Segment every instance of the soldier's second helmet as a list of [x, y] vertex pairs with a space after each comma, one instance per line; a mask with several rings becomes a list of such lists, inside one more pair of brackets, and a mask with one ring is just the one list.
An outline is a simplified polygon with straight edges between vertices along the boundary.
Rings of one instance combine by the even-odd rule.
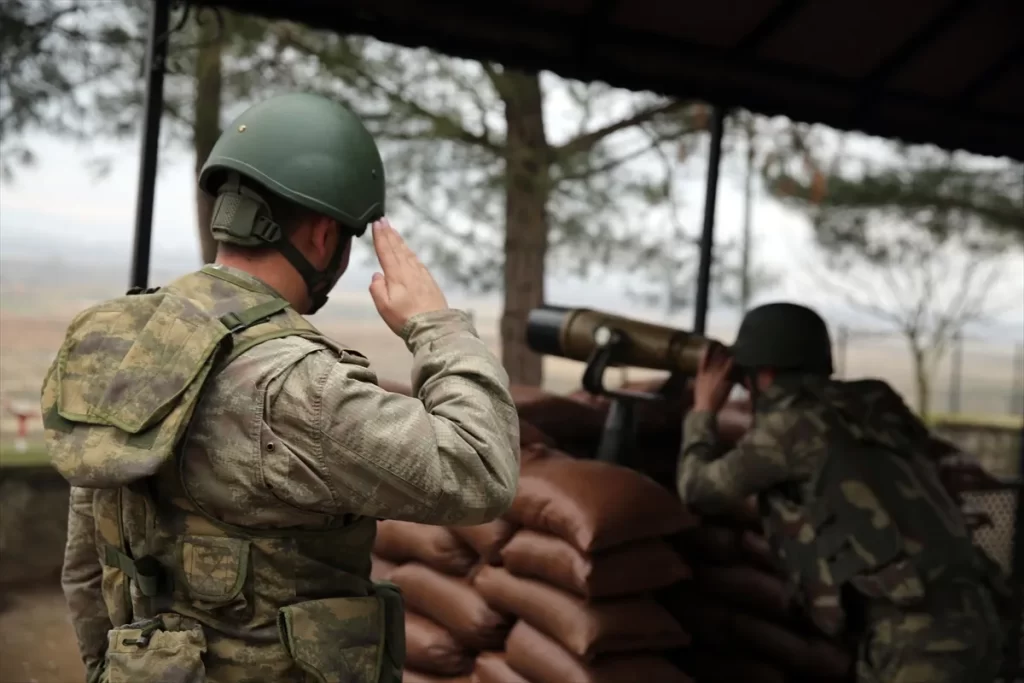
[[810, 308], [790, 303], [771, 303], [751, 309], [743, 318], [732, 351], [735, 364], [746, 370], [765, 368], [828, 375], [833, 374], [833, 363], [830, 337], [824, 320]]
[[[239, 191], [231, 186], [232, 178], [254, 181], [271, 193], [311, 211], [335, 219], [348, 233], [362, 235], [368, 224], [380, 219], [385, 212], [385, 179], [382, 158], [370, 133], [356, 116], [341, 104], [322, 96], [305, 93], [292, 93], [276, 96], [250, 107], [231, 123], [219, 138], [200, 172], [199, 185], [207, 193], [216, 196], [225, 192], [235, 195]], [[253, 216], [251, 231], [247, 226], [248, 220], [218, 220], [213, 227], [215, 239], [245, 246], [259, 246], [276, 242], [280, 236], [275, 229], [264, 230], [268, 223]]]

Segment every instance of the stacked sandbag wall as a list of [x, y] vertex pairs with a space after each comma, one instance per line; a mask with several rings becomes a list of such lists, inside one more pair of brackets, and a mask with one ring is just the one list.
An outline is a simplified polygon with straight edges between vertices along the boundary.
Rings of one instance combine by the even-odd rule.
[[[581, 392], [565, 397], [517, 387], [513, 393], [521, 417], [522, 465], [519, 491], [506, 517], [481, 526], [444, 528], [392, 521], [379, 523], [373, 574], [399, 584], [406, 599], [406, 683], [603, 683], [701, 681], [840, 681], [851, 663], [843, 647], [816, 637], [788, 610], [785, 587], [750, 509], [718, 519], [697, 519], [678, 502], [673, 483], [682, 414], [688, 406], [669, 400], [642, 406], [637, 447], [641, 471], [590, 461], [598, 445], [608, 402]], [[737, 438], [745, 426], [742, 410], [733, 410], [720, 425], [727, 439]]]

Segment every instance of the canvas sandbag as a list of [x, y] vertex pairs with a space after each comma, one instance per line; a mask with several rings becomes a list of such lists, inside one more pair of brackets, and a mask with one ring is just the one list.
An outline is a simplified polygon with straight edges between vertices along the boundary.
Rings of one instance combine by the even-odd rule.
[[408, 668], [421, 672], [445, 676], [457, 676], [471, 673], [474, 661], [473, 653], [458, 643], [449, 631], [431, 620], [416, 613], [406, 611], [405, 618], [406, 658], [405, 663]]
[[741, 530], [750, 530], [760, 533], [764, 530], [756, 496], [752, 495], [741, 501], [734, 503], [724, 512], [720, 514], [702, 516], [704, 523]]
[[779, 564], [766, 539], [761, 535], [749, 530], [743, 531], [721, 526], [717, 526], [704, 522], [699, 526], [691, 527], [674, 536], [669, 540], [673, 547], [693, 565], [719, 566], [743, 563], [751, 564], [765, 571], [781, 575]]
[[522, 465], [518, 492], [506, 516], [524, 527], [546, 532], [562, 538], [583, 552], [595, 552], [633, 541], [672, 534], [694, 524], [695, 520], [675, 495], [644, 475], [627, 468], [602, 462], [574, 460], [562, 458], [542, 458]]
[[511, 626], [511, 619], [492, 609], [483, 598], [466, 580], [443, 574], [418, 563], [408, 563], [392, 571], [390, 580], [401, 588], [408, 610], [425, 616], [448, 630], [465, 647], [478, 650], [500, 649]]
[[711, 595], [717, 596], [725, 602], [755, 613], [760, 613], [770, 617], [785, 619], [792, 614], [792, 593], [784, 580], [777, 576], [766, 573], [748, 565], [734, 565], [723, 567], [698, 567], [694, 572], [697, 585]]
[[563, 451], [556, 447], [547, 445], [542, 443], [532, 443], [521, 447], [520, 456], [520, 466], [522, 467], [533, 461], [552, 458], [574, 460], [572, 455]]
[[391, 572], [398, 566], [396, 564], [383, 559], [375, 555], [371, 555], [371, 572], [370, 577], [372, 581], [377, 581], [388, 580]]
[[440, 676], [409, 669], [405, 669], [403, 673], [402, 683], [472, 683], [472, 676], [453, 676], [455, 677]]
[[562, 448], [581, 455], [593, 452], [600, 440], [604, 423], [604, 416], [601, 411], [571, 398], [550, 393], [538, 388], [519, 385], [511, 385], [510, 392], [520, 419], [531, 424], [549, 437]]
[[774, 665], [742, 653], [735, 652], [735, 648], [718, 650], [702, 647], [693, 647], [684, 652], [682, 657], [676, 661], [677, 666], [686, 671], [701, 683], [789, 683], [789, 679], [784, 672]]
[[685, 645], [690, 640], [673, 616], [649, 596], [611, 599], [601, 601], [587, 602], [562, 590], [536, 580], [515, 577], [503, 568], [485, 567], [476, 575], [474, 586], [488, 603], [499, 611], [513, 614], [557, 641], [570, 652], [586, 662], [603, 653], [657, 651]]
[[730, 630], [733, 642], [744, 645], [751, 650], [793, 672], [811, 676], [832, 677], [842, 677], [850, 671], [852, 664], [851, 656], [840, 647], [822, 639], [809, 639], [785, 627], [750, 614], [737, 613], [732, 615]]
[[691, 636], [695, 642], [699, 642], [703, 644], [718, 645], [726, 644], [729, 639], [731, 620], [731, 610], [720, 601], [708, 598], [692, 581], [684, 581], [658, 593], [659, 602]]
[[540, 444], [552, 447], [557, 445], [556, 441], [550, 436], [531, 423], [521, 419], [519, 421], [520, 448], [534, 444]]
[[513, 536], [517, 529], [516, 525], [502, 518], [498, 518], [486, 524], [470, 526], [459, 526], [449, 527], [450, 531], [462, 541], [474, 550], [485, 563], [498, 565], [502, 562], [501, 550]]
[[516, 672], [507, 664], [505, 652], [484, 652], [477, 657], [472, 676], [473, 683], [533, 683]]
[[397, 563], [416, 561], [439, 571], [457, 576], [465, 576], [477, 559], [477, 553], [445, 527], [392, 520], [378, 521], [374, 553], [385, 560]]
[[517, 531], [501, 551], [501, 564], [516, 576], [537, 579], [585, 598], [603, 598], [636, 594], [663, 588], [690, 576], [689, 568], [667, 542], [659, 538], [646, 539], [626, 544], [595, 554], [581, 552], [566, 541], [550, 534], [527, 529]]
[[692, 679], [664, 658], [655, 655], [641, 654], [611, 656], [587, 663], [575, 657], [556, 642], [524, 621], [519, 621], [512, 630], [506, 644], [506, 661], [515, 672], [533, 683], [692, 683]]

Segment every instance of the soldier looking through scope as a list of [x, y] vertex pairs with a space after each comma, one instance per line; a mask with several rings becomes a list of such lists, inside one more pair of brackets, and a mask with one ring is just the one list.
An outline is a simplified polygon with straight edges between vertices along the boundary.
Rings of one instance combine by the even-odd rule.
[[[942, 485], [929, 454], [930, 432], [886, 383], [876, 380], [834, 381], [830, 338], [824, 321], [811, 308], [777, 302], [752, 309], [744, 318], [732, 349], [712, 344], [704, 349], [694, 381], [694, 409], [686, 416], [677, 480], [681, 500], [698, 511], [714, 515], [756, 493], [766, 533], [796, 589], [797, 602], [820, 630], [830, 636], [853, 635], [858, 642], [857, 683], [989, 683], [996, 678], [1002, 659], [1003, 631], [994, 597], [1007, 591], [999, 568], [971, 540], [963, 515]], [[738, 376], [750, 392], [754, 411], [752, 427], [730, 452], [719, 455], [715, 421]]]

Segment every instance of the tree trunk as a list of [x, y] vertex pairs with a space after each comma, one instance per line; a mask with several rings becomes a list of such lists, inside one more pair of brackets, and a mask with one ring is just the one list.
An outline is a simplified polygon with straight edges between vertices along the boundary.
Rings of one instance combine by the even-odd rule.
[[538, 387], [542, 380], [542, 358], [527, 347], [525, 335], [528, 312], [544, 303], [545, 256], [548, 242], [547, 202], [550, 190], [547, 143], [543, 119], [541, 86], [538, 74], [505, 70], [503, 95], [507, 128], [505, 152], [506, 227], [504, 281], [504, 310], [501, 323], [502, 362], [512, 382]]
[[[217, 40], [215, 22], [208, 21], [200, 26], [200, 45], [196, 62], [194, 112], [194, 143], [196, 180], [201, 169], [220, 134], [222, 72], [221, 68], [222, 48], [221, 41]], [[203, 263], [212, 263], [216, 255], [216, 245], [209, 228], [212, 219], [213, 199], [200, 190], [196, 184], [196, 204], [197, 226]]]
[[929, 370], [924, 350], [912, 346], [911, 350], [915, 383], [916, 399], [919, 414], [922, 419], [927, 419], [930, 409], [930, 381]]

